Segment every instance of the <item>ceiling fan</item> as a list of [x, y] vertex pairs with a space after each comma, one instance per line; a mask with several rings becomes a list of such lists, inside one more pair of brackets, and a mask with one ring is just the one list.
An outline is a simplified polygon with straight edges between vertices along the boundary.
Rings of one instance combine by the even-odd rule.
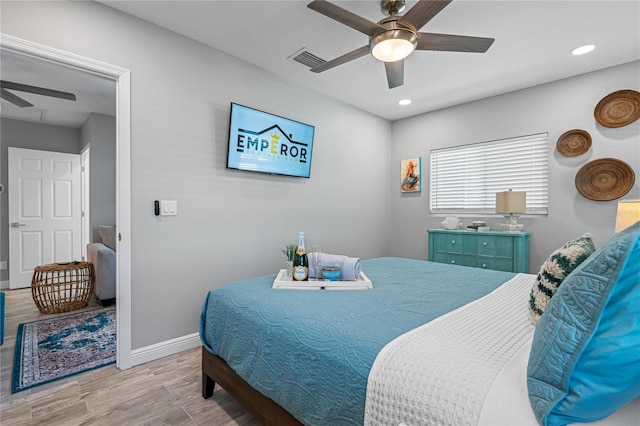
[[11, 82], [2, 80], [0, 83], [0, 97], [5, 100], [21, 108], [34, 106], [33, 104], [14, 94], [8, 91], [11, 90], [36, 94], [46, 96], [75, 101], [77, 97], [72, 93], [64, 92], [40, 87], [27, 85], [19, 83]]
[[368, 20], [336, 5], [323, 0], [314, 0], [307, 6], [311, 9], [348, 26], [369, 36], [369, 44], [312, 68], [311, 71], [319, 73], [343, 64], [371, 53], [375, 57], [384, 62], [389, 88], [401, 86], [404, 82], [404, 59], [415, 50], [424, 50], [485, 53], [493, 42], [493, 38], [476, 37], [418, 32], [422, 27], [446, 7], [453, 0], [419, 0], [404, 16], [400, 15], [405, 9], [405, 0], [380, 0], [381, 13], [388, 15], [377, 23]]

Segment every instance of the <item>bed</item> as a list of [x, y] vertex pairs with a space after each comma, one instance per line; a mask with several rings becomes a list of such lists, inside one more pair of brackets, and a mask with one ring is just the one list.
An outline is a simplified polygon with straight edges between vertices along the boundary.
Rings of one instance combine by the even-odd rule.
[[[239, 281], [211, 290], [206, 296], [201, 315], [200, 332], [202, 343], [202, 397], [209, 398], [216, 382], [265, 425], [407, 425], [430, 424], [537, 424], [541, 402], [530, 395], [532, 386], [547, 391], [531, 370], [532, 347], [541, 346], [536, 328], [545, 329], [544, 321], [554, 314], [543, 315], [537, 328], [532, 324], [527, 307], [530, 290], [537, 275], [508, 273], [399, 258], [376, 258], [362, 261], [362, 269], [373, 284], [373, 289], [348, 291], [307, 291], [271, 289], [275, 274]], [[615, 413], [598, 422], [604, 424], [638, 424], [640, 409], [638, 388], [631, 385], [621, 397], [617, 395]], [[625, 240], [631, 256], [640, 255], [640, 224], [636, 233]], [[631, 270], [631, 280], [640, 283], [640, 272]]]

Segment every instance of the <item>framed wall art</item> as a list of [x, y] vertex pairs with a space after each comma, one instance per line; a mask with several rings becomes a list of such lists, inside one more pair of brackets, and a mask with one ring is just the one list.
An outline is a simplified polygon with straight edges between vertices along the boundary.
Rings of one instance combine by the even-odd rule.
[[421, 174], [421, 157], [415, 157], [401, 160], [401, 192], [420, 192], [422, 187]]

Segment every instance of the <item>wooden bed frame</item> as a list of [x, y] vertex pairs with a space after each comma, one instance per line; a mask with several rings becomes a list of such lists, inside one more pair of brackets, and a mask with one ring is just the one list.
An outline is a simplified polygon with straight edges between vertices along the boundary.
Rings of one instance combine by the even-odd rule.
[[215, 383], [219, 384], [224, 390], [234, 398], [257, 419], [267, 426], [302, 426], [302, 424], [283, 408], [275, 402], [256, 390], [232, 370], [223, 359], [211, 353], [202, 346], [202, 397], [206, 399], [213, 395]]

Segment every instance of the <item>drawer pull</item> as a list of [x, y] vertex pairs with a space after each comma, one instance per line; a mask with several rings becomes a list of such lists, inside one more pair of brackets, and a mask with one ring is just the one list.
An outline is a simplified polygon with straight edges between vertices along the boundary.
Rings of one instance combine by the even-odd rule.
[[485, 268], [486, 270], [487, 266], [486, 264], [482, 264], [482, 268]]
[[452, 244], [456, 244], [456, 240], [452, 240]]
[[454, 264], [455, 264], [455, 260], [452, 260], [451, 263]]
[[488, 245], [487, 242], [483, 242], [483, 246], [487, 246]]

